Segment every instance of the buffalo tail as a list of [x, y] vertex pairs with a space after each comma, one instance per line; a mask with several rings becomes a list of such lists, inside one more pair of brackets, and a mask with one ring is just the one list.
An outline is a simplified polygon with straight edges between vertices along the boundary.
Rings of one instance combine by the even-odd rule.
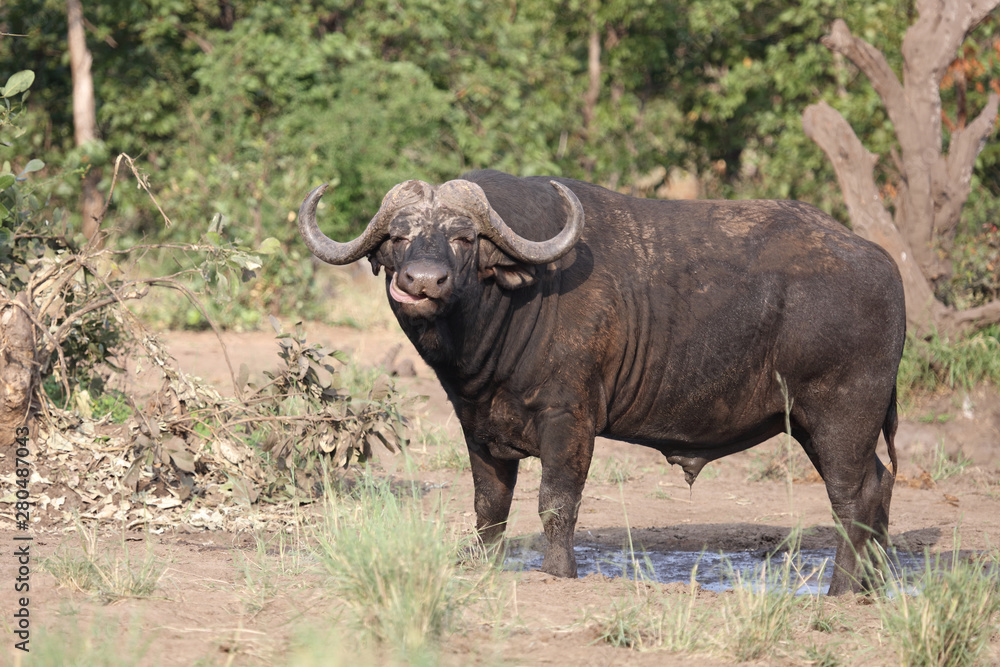
[[893, 387], [889, 405], [885, 417], [883, 424], [882, 429], [887, 445], [888, 452], [892, 467], [892, 473], [895, 478], [897, 469], [897, 457], [894, 442], [894, 438], [898, 425], [897, 402], [897, 392], [896, 387]]

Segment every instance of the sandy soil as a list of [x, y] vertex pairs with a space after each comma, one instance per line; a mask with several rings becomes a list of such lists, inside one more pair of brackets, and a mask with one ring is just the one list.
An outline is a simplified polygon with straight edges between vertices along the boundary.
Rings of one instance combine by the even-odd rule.
[[[154, 598], [123, 601], [107, 607], [83, 594], [56, 587], [53, 576], [34, 570], [31, 582], [32, 645], [35, 657], [46, 641], [73, 646], [93, 635], [92, 626], [112, 628], [116, 647], [149, 641], [144, 665], [283, 664], [290, 640], [320, 621], [325, 598], [316, 575], [289, 573], [260, 607], [247, 601], [254, 596], [246, 570], [256, 546], [254, 534], [168, 531], [161, 535], [130, 534], [124, 542], [120, 531], [105, 539], [109, 552], [126, 548], [137, 554], [149, 549], [167, 565]], [[652, 450], [600, 439], [576, 530], [578, 543], [613, 549], [624, 545], [629, 531], [637, 547], [658, 551], [751, 551], [776, 547], [794, 526], [805, 528], [804, 547], [833, 547], [834, 531], [826, 492], [795, 444], [795, 480], [749, 481], [786, 448], [781, 438], [710, 465], [689, 491], [681, 472]], [[992, 388], [971, 393], [925, 397], [904, 415], [897, 440], [901, 469], [893, 499], [890, 530], [895, 543], [916, 550], [986, 550], [1000, 543], [1000, 400]], [[596, 642], [595, 617], [609, 614], [612, 600], [623, 594], [623, 581], [594, 574], [572, 582], [530, 572], [510, 575], [505, 585], [512, 598], [499, 621], [466, 626], [447, 642], [441, 661], [450, 664], [730, 664], [723, 659], [633, 651]], [[366, 329], [308, 324], [309, 339], [348, 351], [361, 365], [383, 362], [399, 344], [393, 364], [415, 372], [396, 381], [404, 392], [429, 396], [415, 421], [445, 430], [448, 442], [413, 450], [430, 502], [445, 498], [449, 520], [469, 532], [474, 524], [471, 474], [452, 466], [432, 470], [436, 450], [460, 442], [457, 422], [432, 374], [392, 324]], [[169, 332], [163, 339], [182, 367], [227, 391], [231, 384], [218, 342], [211, 332]], [[892, 653], [858, 648], [846, 639], [799, 627], [795, 641], [763, 664], [805, 664], [804, 645], [831, 646], [843, 663], [893, 664]], [[541, 524], [536, 512], [540, 468], [536, 460], [523, 465], [508, 534], [532, 540], [541, 535]], [[236, 368], [244, 361], [255, 374], [277, 365], [277, 349], [272, 332], [223, 335]], [[847, 597], [830, 603], [853, 633], [868, 633], [877, 647], [879, 627], [864, 598]], [[78, 549], [75, 533], [41, 532], [32, 544], [32, 561]], [[941, 460], [937, 447], [946, 454], [971, 460], [957, 475], [935, 483], [928, 475]], [[12, 649], [12, 635], [5, 631], [0, 664], [34, 664]], [[10, 627], [16, 598], [10, 591], [1, 597], [5, 630]], [[400, 457], [382, 455], [379, 462], [388, 474], [404, 475]], [[267, 552], [283, 572], [284, 554], [269, 537]], [[687, 595], [686, 585], [663, 585], [663, 595]], [[4, 555], [3, 581], [14, 580], [15, 565]], [[993, 638], [991, 659], [1000, 662], [1000, 637]], [[0, 545], [15, 545], [13, 532], [0, 533]], [[701, 591], [700, 598], [723, 595]]]

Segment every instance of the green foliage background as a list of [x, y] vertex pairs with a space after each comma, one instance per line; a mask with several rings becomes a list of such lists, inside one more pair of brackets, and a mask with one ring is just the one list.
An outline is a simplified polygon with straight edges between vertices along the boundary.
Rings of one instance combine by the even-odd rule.
[[[843, 112], [869, 149], [884, 156], [879, 179], [891, 183], [893, 130], [869, 82], [849, 64], [836, 61], [819, 40], [838, 16], [900, 67], [899, 43], [916, 14], [913, 0], [743, 0], [561, 0], [314, 0], [222, 2], [215, 0], [84, 1], [102, 141], [84, 148], [74, 148], [65, 7], [61, 0], [14, 0], [0, 9], [0, 31], [13, 35], [0, 38], [0, 79], [25, 68], [37, 73], [22, 124], [30, 129], [1, 150], [17, 171], [32, 158], [44, 160], [52, 183], [51, 216], [79, 229], [75, 212], [81, 172], [102, 168], [104, 192], [110, 185], [112, 161], [121, 151], [141, 160], [153, 191], [176, 224], [167, 229], [139, 190], [117, 187], [112, 208], [125, 239], [195, 241], [219, 214], [236, 241], [256, 247], [269, 236], [283, 243], [256, 288], [237, 297], [247, 309], [308, 311], [312, 268], [295, 233], [294, 214], [305, 193], [320, 182], [333, 182], [323, 225], [333, 235], [348, 236], [366, 223], [389, 188], [405, 178], [444, 181], [472, 168], [492, 167], [523, 175], [545, 173], [582, 178], [627, 191], [658, 166], [682, 168], [700, 177], [707, 197], [797, 197], [846, 219], [834, 175], [824, 155], [801, 132], [801, 111], [822, 98]], [[1000, 280], [995, 254], [964, 251], [992, 232], [1000, 212], [1000, 142], [993, 140], [980, 157], [959, 250], [963, 284], [991, 286]], [[992, 38], [1000, 22], [996, 13], [968, 40], [964, 52], [982, 65], [968, 85], [970, 117], [980, 109], [991, 84], [1000, 78], [1000, 50]], [[601, 88], [591, 127], [584, 127], [588, 36], [593, 28], [601, 34]], [[945, 113], [955, 117], [953, 93], [945, 89]]]

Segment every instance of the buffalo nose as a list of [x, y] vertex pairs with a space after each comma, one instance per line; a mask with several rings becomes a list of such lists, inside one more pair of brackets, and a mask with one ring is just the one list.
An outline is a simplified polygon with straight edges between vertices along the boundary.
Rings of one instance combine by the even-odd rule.
[[422, 296], [439, 299], [447, 296], [451, 288], [451, 276], [448, 268], [436, 263], [419, 261], [408, 264], [401, 272], [397, 282], [400, 288], [412, 296]]

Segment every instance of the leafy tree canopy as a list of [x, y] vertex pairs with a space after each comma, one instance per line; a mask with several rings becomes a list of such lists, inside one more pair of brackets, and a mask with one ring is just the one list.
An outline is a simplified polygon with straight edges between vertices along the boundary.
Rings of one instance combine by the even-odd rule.
[[[524, 175], [548, 173], [589, 179], [615, 188], [652, 195], [664, 168], [679, 167], [697, 176], [705, 196], [799, 198], [845, 217], [833, 173], [819, 149], [803, 134], [800, 117], [805, 106], [822, 98], [842, 112], [873, 152], [889, 156], [895, 136], [876, 94], [852, 65], [834, 57], [819, 41], [838, 16], [900, 67], [899, 44], [916, 11], [911, 0], [804, 0], [791, 4], [774, 0], [667, 2], [656, 0], [513, 0], [507, 3], [484, 0], [246, 0], [109, 0], [85, 3], [102, 142], [79, 150], [72, 147], [71, 85], [65, 41], [65, 4], [57, 0], [21, 1], [4, 8], [2, 32], [24, 37], [1, 37], [0, 78], [22, 69], [34, 69], [38, 78], [28, 100], [31, 130], [3, 150], [13, 163], [35, 157], [70, 174], [57, 190], [67, 211], [72, 209], [81, 170], [105, 166], [120, 152], [143, 157], [154, 190], [177, 224], [165, 231], [128, 188], [117, 188], [114, 203], [129, 233], [194, 240], [217, 212], [248, 242], [274, 235], [291, 249], [287, 261], [301, 260], [292, 219], [305, 192], [323, 181], [337, 184], [323, 203], [334, 210], [323, 218], [332, 234], [348, 235], [366, 223], [391, 185], [409, 177], [441, 182], [471, 168], [493, 167]], [[966, 42], [963, 75], [968, 107], [973, 110], [1000, 77], [995, 15]], [[982, 154], [970, 207], [984, 221], [1000, 206], [1000, 144], [993, 142]], [[598, 91], [589, 128], [583, 122], [589, 82], [588, 41], [593, 33], [600, 39]], [[946, 80], [945, 104], [955, 105], [960, 85]], [[893, 165], [885, 164], [880, 178], [890, 184]]]

